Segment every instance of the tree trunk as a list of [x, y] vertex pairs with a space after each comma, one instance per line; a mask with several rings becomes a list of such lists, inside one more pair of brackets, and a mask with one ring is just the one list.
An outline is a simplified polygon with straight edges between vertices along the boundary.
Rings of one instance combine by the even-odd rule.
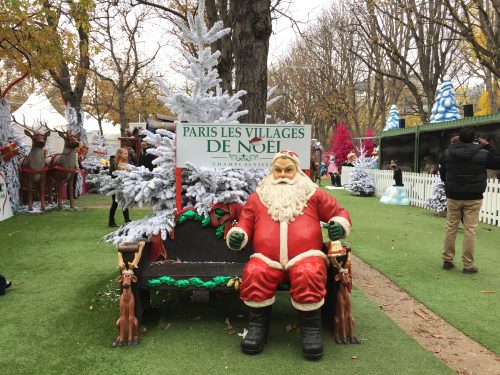
[[240, 122], [249, 123], [264, 124], [266, 107], [267, 91], [267, 59], [269, 47], [269, 39], [272, 30], [270, 8], [270, 0], [231, 0], [231, 8], [233, 24], [233, 43], [235, 60], [236, 90], [244, 90], [248, 93], [240, 99], [243, 103], [240, 109], [247, 109], [250, 113], [240, 118]]
[[[233, 71], [232, 44], [231, 41], [231, 32], [211, 45], [212, 52], [219, 50], [221, 54], [219, 58], [217, 68], [221, 80], [221, 87], [232, 95]], [[231, 13], [229, 10], [228, 0], [221, 0], [216, 4], [215, 0], [206, 0], [206, 7], [209, 26], [211, 28], [218, 20], [222, 21], [225, 27], [230, 27], [232, 24], [231, 17]]]
[[123, 94], [119, 89], [118, 94], [118, 106], [120, 125], [121, 136], [126, 136], [127, 134], [128, 122], [125, 109], [126, 100], [124, 95]]

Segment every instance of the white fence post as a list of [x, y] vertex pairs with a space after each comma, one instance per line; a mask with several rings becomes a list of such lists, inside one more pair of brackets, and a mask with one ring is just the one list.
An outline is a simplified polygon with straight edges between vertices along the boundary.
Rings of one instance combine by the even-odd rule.
[[[435, 175], [409, 172], [402, 172], [405, 189], [411, 205], [426, 208], [425, 202], [432, 195], [432, 187], [434, 179], [439, 177]], [[493, 225], [500, 226], [500, 181], [497, 179], [488, 179], [486, 188], [480, 213], [480, 221], [484, 223]], [[393, 174], [393, 170], [372, 170], [375, 186], [375, 196], [381, 197], [387, 188], [394, 184]], [[341, 180], [341, 185], [348, 184], [353, 167], [342, 167]]]

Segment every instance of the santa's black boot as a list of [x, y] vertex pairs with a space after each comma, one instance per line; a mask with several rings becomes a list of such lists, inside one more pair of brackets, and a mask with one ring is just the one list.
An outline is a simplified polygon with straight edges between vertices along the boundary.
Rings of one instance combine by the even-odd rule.
[[320, 359], [323, 354], [323, 343], [321, 329], [321, 309], [310, 311], [299, 311], [300, 317], [301, 343], [304, 357], [308, 359]]
[[249, 326], [247, 334], [241, 342], [241, 349], [244, 354], [254, 355], [263, 351], [264, 346], [267, 342], [267, 337], [269, 329], [269, 322], [272, 309], [272, 305], [260, 308], [250, 308], [249, 319]]

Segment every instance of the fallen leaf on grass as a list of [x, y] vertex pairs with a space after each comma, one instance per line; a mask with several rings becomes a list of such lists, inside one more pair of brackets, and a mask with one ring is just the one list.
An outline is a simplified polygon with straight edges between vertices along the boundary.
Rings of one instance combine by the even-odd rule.
[[490, 294], [491, 293], [495, 293], [495, 290], [481, 290], [480, 293]]
[[431, 352], [434, 353], [440, 353], [442, 349], [438, 344], [437, 346], [436, 346], [432, 348], [431, 347]]
[[360, 358], [354, 355], [350, 358], [355, 359], [357, 359]]
[[432, 334], [431, 336], [435, 338], [442, 339], [446, 339], [446, 337], [440, 334]]
[[418, 310], [414, 310], [414, 314], [415, 314], [425, 320], [428, 320], [428, 316], [427, 313], [420, 309], [416, 309]]

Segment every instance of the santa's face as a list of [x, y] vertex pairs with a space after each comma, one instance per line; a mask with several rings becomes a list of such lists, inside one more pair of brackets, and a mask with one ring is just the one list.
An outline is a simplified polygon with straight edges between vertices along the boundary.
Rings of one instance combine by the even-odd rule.
[[293, 180], [297, 173], [297, 169], [293, 161], [289, 159], [285, 158], [278, 158], [274, 163], [272, 167], [272, 175], [275, 180], [280, 179], [286, 179]]

